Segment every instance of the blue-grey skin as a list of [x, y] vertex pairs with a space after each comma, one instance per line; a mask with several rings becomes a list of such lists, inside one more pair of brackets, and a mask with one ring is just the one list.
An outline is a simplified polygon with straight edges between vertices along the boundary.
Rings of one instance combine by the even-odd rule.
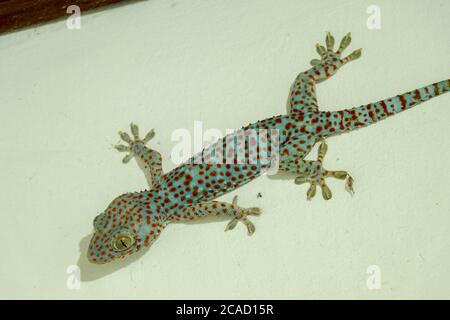
[[[291, 88], [288, 100], [288, 113], [259, 121], [242, 128], [242, 132], [269, 132], [268, 139], [264, 145], [258, 142], [258, 147], [267, 147], [269, 163], [251, 155], [250, 138], [246, 137], [246, 144], [243, 152], [245, 161], [238, 161], [239, 151], [236, 134], [227, 136], [191, 159], [168, 173], [163, 175], [161, 164], [161, 154], [144, 146], [154, 136], [153, 130], [144, 139], [140, 139], [137, 126], [132, 125], [133, 140], [125, 132], [120, 135], [130, 146], [117, 146], [118, 150], [130, 152], [124, 159], [124, 163], [135, 157], [148, 178], [151, 188], [141, 192], [127, 193], [116, 198], [94, 221], [95, 233], [91, 242], [88, 254], [89, 260], [94, 263], [106, 263], [118, 258], [123, 258], [153, 243], [167, 224], [172, 221], [197, 219], [203, 216], [225, 214], [232, 218], [226, 229], [231, 230], [239, 220], [246, 225], [250, 234], [254, 233], [254, 225], [247, 219], [247, 215], [256, 215], [260, 213], [258, 208], [243, 209], [236, 205], [236, 197], [231, 204], [213, 200], [251, 181], [273, 167], [274, 162], [279, 170], [297, 175], [296, 184], [307, 182], [311, 184], [307, 194], [308, 200], [315, 196], [317, 185], [321, 187], [323, 197], [327, 200], [331, 198], [331, 192], [325, 182], [325, 178], [332, 177], [346, 180], [346, 189], [353, 193], [352, 184], [353, 180], [346, 171], [327, 171], [321, 165], [327, 149], [325, 142], [320, 143], [317, 161], [303, 160], [316, 143], [330, 137], [349, 131], [370, 125], [421, 103], [450, 90], [450, 80], [446, 80], [390, 98], [358, 107], [332, 112], [319, 111], [315, 91], [315, 85], [330, 77], [343, 65], [361, 56], [361, 50], [357, 50], [345, 58], [341, 58], [341, 53], [349, 44], [351, 39], [349, 34], [343, 38], [337, 51], [333, 52], [334, 38], [327, 33], [326, 47], [316, 45], [322, 60], [311, 60], [312, 68], [298, 75]], [[220, 154], [219, 146], [223, 146], [222, 161], [215, 162], [208, 155]], [[234, 151], [228, 155], [226, 149], [231, 140]]]

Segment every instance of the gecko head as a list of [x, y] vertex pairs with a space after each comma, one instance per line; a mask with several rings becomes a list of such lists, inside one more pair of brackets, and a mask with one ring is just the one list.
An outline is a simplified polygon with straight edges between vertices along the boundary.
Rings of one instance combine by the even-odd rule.
[[142, 202], [138, 193], [127, 193], [114, 199], [104, 212], [95, 217], [93, 224], [95, 231], [90, 243], [88, 251], [88, 260], [93, 263], [102, 264], [110, 262], [117, 259], [123, 259], [149, 245], [153, 239], [152, 235], [157, 233], [153, 230], [158, 225], [152, 222], [150, 208], [151, 210], [151, 204]]

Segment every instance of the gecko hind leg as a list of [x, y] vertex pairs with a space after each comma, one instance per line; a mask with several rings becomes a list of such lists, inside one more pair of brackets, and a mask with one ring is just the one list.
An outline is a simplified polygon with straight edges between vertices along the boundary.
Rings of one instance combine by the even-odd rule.
[[351, 37], [350, 33], [343, 37], [338, 49], [334, 51], [335, 38], [328, 32], [325, 40], [326, 48], [318, 43], [316, 49], [321, 59], [314, 59], [310, 62], [312, 68], [300, 73], [296, 78], [290, 89], [287, 104], [288, 113], [303, 112], [313, 112], [318, 110], [318, 103], [316, 95], [316, 84], [324, 81], [336, 73], [341, 67], [349, 62], [359, 58], [361, 55], [361, 49], [356, 50], [344, 58], [341, 58], [343, 51], [348, 47], [351, 42]]
[[351, 61], [358, 59], [361, 55], [362, 49], [355, 50], [347, 56], [341, 59], [342, 52], [348, 47], [351, 42], [351, 34], [349, 33], [344, 36], [340, 43], [339, 47], [337, 51], [333, 51], [334, 46], [335, 42], [334, 38], [329, 31], [325, 40], [326, 44], [326, 48], [318, 43], [316, 46], [316, 52], [320, 55], [321, 59], [313, 59], [310, 63], [313, 67], [313, 71], [317, 71], [319, 75], [316, 75], [316, 82], [321, 82], [329, 77], [335, 73], [341, 67]]
[[332, 195], [330, 188], [326, 185], [325, 179], [331, 177], [342, 180], [346, 180], [345, 189], [352, 195], [354, 194], [353, 185], [354, 179], [345, 171], [331, 171], [323, 168], [323, 160], [327, 151], [327, 145], [324, 140], [319, 147], [317, 161], [304, 161], [300, 170], [302, 174], [295, 178], [295, 184], [303, 184], [307, 182], [310, 182], [310, 187], [307, 192], [307, 199], [310, 200], [316, 195], [317, 184], [321, 187], [322, 195], [325, 200], [331, 199]]

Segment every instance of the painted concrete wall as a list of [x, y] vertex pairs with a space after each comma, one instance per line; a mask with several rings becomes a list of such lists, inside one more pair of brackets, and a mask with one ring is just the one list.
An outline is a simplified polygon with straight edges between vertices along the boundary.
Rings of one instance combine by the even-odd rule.
[[[146, 254], [134, 261], [103, 266], [89, 265], [84, 258], [95, 215], [103, 210], [116, 195], [146, 188], [146, 181], [134, 162], [124, 166], [112, 145], [118, 142], [117, 130], [125, 130], [133, 120], [144, 130], [155, 128], [157, 135], [150, 145], [163, 153], [166, 172], [174, 167], [169, 155], [176, 144], [170, 137], [175, 128], [193, 129], [194, 121], [202, 121], [204, 128], [216, 128], [223, 131], [284, 112], [288, 90], [293, 79], [316, 56], [314, 44], [323, 41], [326, 31], [332, 31], [338, 41], [348, 30], [354, 35], [350, 50], [363, 47], [363, 58], [342, 68], [333, 78], [317, 87], [321, 110], [332, 110], [364, 104], [449, 78], [450, 43], [448, 39], [450, 4], [447, 0], [421, 1], [392, 1], [196, 0], [172, 1], [153, 0], [82, 16], [80, 30], [68, 30], [65, 21], [0, 36], [0, 173], [2, 262], [0, 266], [0, 298], [413, 298], [450, 298], [450, 202], [448, 182], [450, 178], [449, 95], [440, 97], [424, 105], [372, 127], [330, 139], [326, 168], [350, 170], [355, 179], [356, 195], [351, 199], [340, 180], [328, 182], [335, 195], [328, 203], [318, 197], [311, 202], [306, 201], [306, 188], [287, 180], [263, 177], [222, 198], [228, 202], [237, 193], [243, 206], [261, 206], [265, 213], [254, 221], [257, 233], [249, 239], [242, 224], [231, 233], [222, 232], [227, 221], [170, 225]], [[381, 11], [381, 29], [369, 29], [367, 7], [376, 4]], [[82, 282], [79, 291], [67, 287], [75, 275], [66, 273], [70, 265], [80, 265]], [[380, 275], [380, 289], [369, 290], [367, 284]]]

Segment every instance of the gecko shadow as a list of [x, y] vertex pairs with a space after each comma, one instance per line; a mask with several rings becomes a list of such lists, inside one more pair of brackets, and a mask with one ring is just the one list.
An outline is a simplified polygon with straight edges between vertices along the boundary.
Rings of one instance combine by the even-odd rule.
[[[105, 264], [92, 264], [87, 258], [87, 254], [90, 241], [94, 233], [92, 233], [80, 239], [79, 248], [80, 255], [77, 262], [77, 265], [80, 269], [81, 282], [88, 282], [97, 280], [115, 272], [132, 264], [139, 260], [152, 246], [146, 247], [122, 260], [115, 260]], [[221, 216], [210, 216], [199, 220], [192, 221], [174, 222], [177, 223], [192, 225], [211, 223], [216, 223], [222, 221], [228, 221], [229, 218]], [[165, 228], [170, 230], [170, 224]]]

